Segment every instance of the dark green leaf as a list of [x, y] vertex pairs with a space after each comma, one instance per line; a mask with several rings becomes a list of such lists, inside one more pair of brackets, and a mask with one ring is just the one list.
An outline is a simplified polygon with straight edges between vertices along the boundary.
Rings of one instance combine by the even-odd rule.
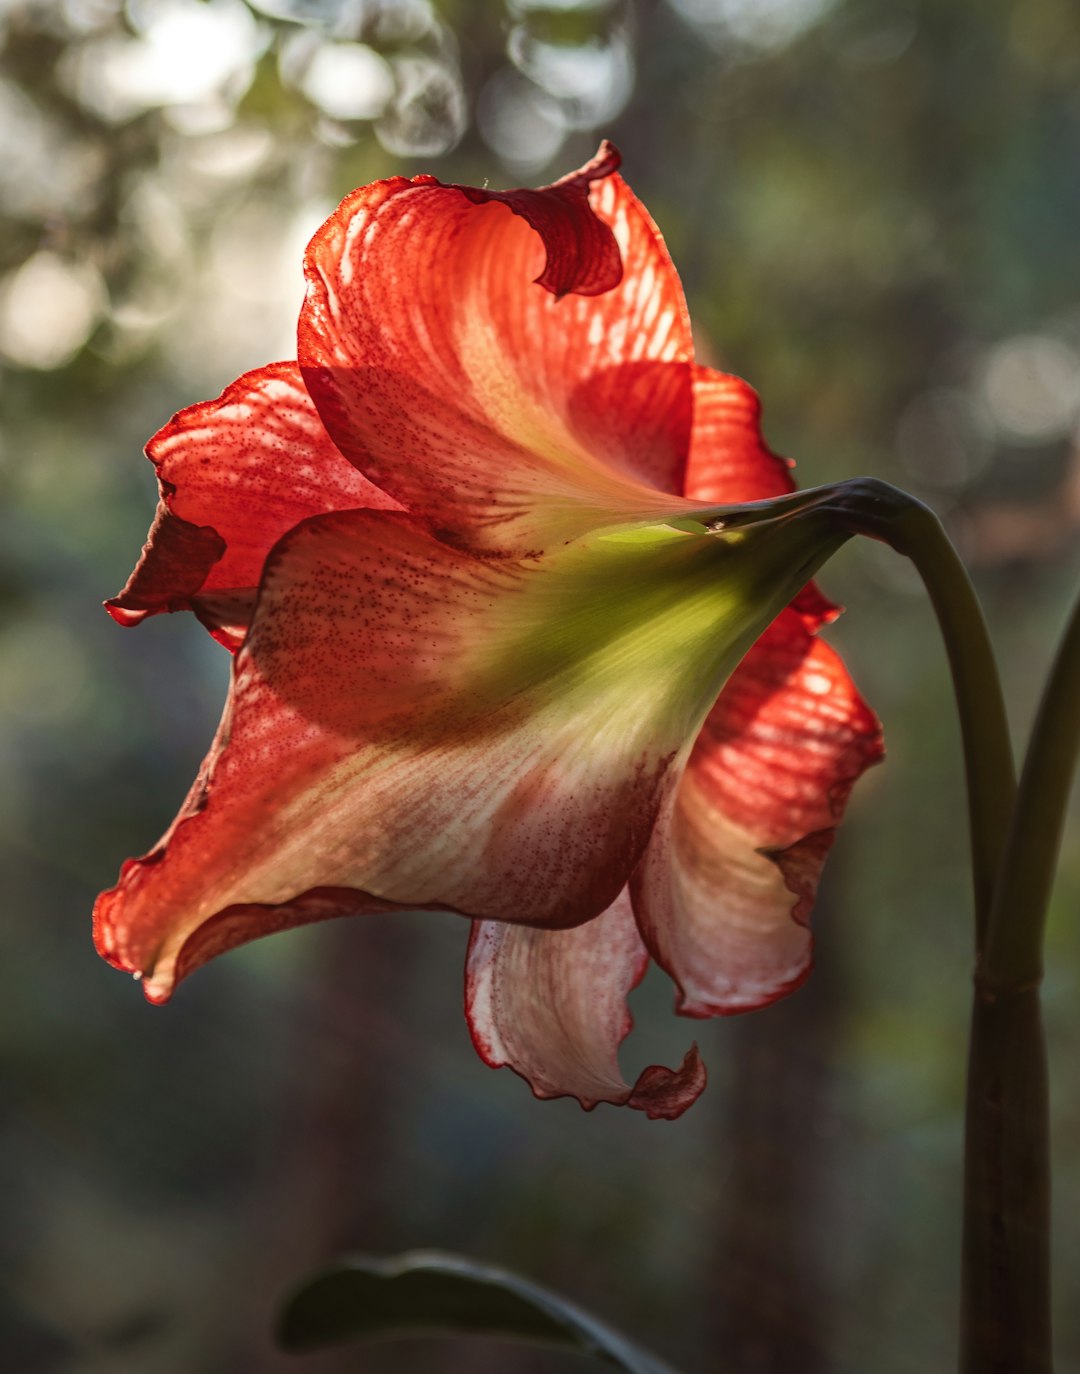
[[559, 1345], [602, 1360], [629, 1374], [674, 1374], [668, 1366], [564, 1298], [513, 1273], [457, 1255], [432, 1251], [416, 1251], [389, 1258], [355, 1256], [305, 1282], [288, 1300], [279, 1318], [278, 1340], [285, 1349], [298, 1352], [351, 1340], [454, 1334], [480, 1334]]

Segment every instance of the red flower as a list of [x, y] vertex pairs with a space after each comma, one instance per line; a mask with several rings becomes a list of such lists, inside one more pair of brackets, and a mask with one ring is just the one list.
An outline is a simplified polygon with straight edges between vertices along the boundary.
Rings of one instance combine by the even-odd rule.
[[771, 520], [725, 532], [725, 509], [791, 491], [788, 467], [762, 443], [756, 395], [739, 379], [696, 365], [681, 287], [656, 227], [616, 171], [619, 156], [606, 144], [591, 164], [545, 190], [498, 192], [394, 178], [353, 192], [309, 245], [297, 361], [246, 374], [218, 399], [180, 412], [148, 445], [162, 493], [148, 547], [110, 612], [125, 625], [164, 610], [189, 609], [238, 655], [219, 735], [177, 819], [152, 853], [128, 863], [94, 911], [97, 948], [115, 965], [140, 974], [152, 1002], [209, 957], [268, 932], [335, 915], [416, 908], [453, 910], [474, 918], [466, 972], [469, 1027], [486, 1062], [516, 1068], [540, 1095], [626, 1103], [658, 1116], [677, 1116], [705, 1085], [696, 1047], [678, 1070], [648, 1068], [631, 1088], [620, 1077], [616, 1050], [631, 1026], [625, 1000], [653, 957], [676, 981], [679, 1012], [699, 1018], [762, 1006], [798, 986], [811, 966], [808, 918], [819, 872], [853, 781], [881, 752], [879, 728], [834, 652], [813, 635], [832, 609], [803, 583], [839, 540], [807, 519]]

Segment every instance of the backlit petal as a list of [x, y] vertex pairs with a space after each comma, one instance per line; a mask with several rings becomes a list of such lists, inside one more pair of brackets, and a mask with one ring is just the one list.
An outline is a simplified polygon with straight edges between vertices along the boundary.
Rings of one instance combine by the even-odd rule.
[[533, 564], [481, 558], [440, 543], [404, 513], [359, 510], [312, 518], [283, 538], [267, 560], [252, 628], [236, 661], [232, 691], [219, 736], [182, 815], [153, 855], [128, 869], [102, 907], [99, 935], [109, 956], [146, 976], [149, 995], [166, 996], [180, 952], [198, 929], [227, 909], [250, 907], [252, 924], [315, 889], [349, 889], [402, 907], [450, 907], [477, 916], [555, 927], [588, 920], [611, 904], [648, 843], [670, 765], [691, 743], [709, 704], [752, 631], [755, 611], [724, 577], [743, 562], [715, 538], [671, 529], [605, 533]]
[[823, 642], [808, 635], [797, 613], [787, 610], [758, 642], [728, 683], [702, 729], [683, 778], [671, 798], [632, 885], [635, 909], [647, 946], [680, 988], [679, 1009], [685, 1015], [703, 1016], [748, 1010], [767, 1004], [798, 986], [811, 968], [810, 913], [820, 872], [855, 779], [882, 754], [879, 723], [858, 694], [836, 653]]
[[277, 539], [307, 515], [356, 507], [397, 508], [398, 503], [373, 486], [339, 452], [326, 433], [294, 363], [279, 363], [245, 374], [216, 399], [184, 409], [150, 440], [146, 450], [157, 470], [161, 492], [157, 514], [143, 555], [123, 591], [105, 605], [116, 620], [128, 626], [158, 612], [193, 609], [219, 639], [235, 650], [246, 631], [265, 557]]
[[[315, 236], [307, 254], [308, 293], [299, 326], [299, 361], [325, 425], [341, 449], [371, 480], [455, 542], [524, 554], [570, 538], [596, 523], [596, 510], [643, 509], [641, 486], [674, 493], [681, 490], [691, 420], [691, 336], [680, 284], [654, 224], [607, 161], [542, 191], [498, 193], [442, 185], [432, 178], [386, 180], [353, 193]], [[610, 247], [616, 242], [622, 258], [622, 279], [594, 295], [610, 279]], [[670, 505], [657, 497], [652, 507], [662, 514]]]
[[684, 493], [692, 499], [714, 504], [757, 501], [786, 494], [795, 489], [790, 462], [771, 452], [761, 432], [761, 404], [757, 393], [742, 378], [697, 365], [692, 370], [693, 422]]
[[654, 1065], [644, 1070], [632, 1087], [624, 1081], [618, 1063], [618, 1048], [634, 1024], [625, 1000], [647, 971], [648, 956], [635, 925], [626, 889], [605, 912], [582, 927], [554, 931], [490, 922], [474, 922], [467, 965], [466, 1009], [470, 1030], [478, 1052], [491, 1067], [508, 1066], [527, 1080], [537, 1098], [575, 1096], [587, 1111], [602, 1102], [635, 1107], [653, 1117], [676, 1117], [695, 1101], [705, 1086], [705, 1069], [694, 1045], [677, 1071]]

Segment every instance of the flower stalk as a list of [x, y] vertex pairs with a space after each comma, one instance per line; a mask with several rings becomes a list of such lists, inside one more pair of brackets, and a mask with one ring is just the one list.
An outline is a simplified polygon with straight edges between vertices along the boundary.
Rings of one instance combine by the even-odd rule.
[[981, 960], [999, 868], [1016, 796], [1015, 770], [1003, 691], [983, 611], [963, 564], [936, 514], [919, 500], [891, 485], [871, 478], [837, 484], [829, 501], [849, 532], [883, 541], [914, 564], [930, 597], [949, 660], [962, 737], [970, 827], [977, 959]]
[[970, 818], [976, 926], [976, 966], [966, 1094], [960, 1374], [1051, 1374], [1051, 1310], [1049, 1097], [1046, 1052], [1039, 991], [1045, 921], [1067, 803], [1080, 745], [1080, 603], [1074, 610], [1043, 697], [1018, 789], [1001, 685], [982, 613], [964, 568], [935, 515], [915, 499], [878, 483], [857, 485], [841, 497], [850, 529], [883, 540], [913, 561], [931, 597], [949, 657], [963, 737]]
[[965, 1121], [964, 1205], [960, 1374], [1050, 1374], [1051, 1351], [1049, 1210], [1050, 1170], [1047, 1064], [1039, 994], [1045, 916], [1080, 739], [1080, 604], [1073, 613], [1043, 698], [1018, 791], [1001, 684], [983, 614], [965, 569], [935, 514], [919, 501], [885, 483], [862, 479], [793, 496], [791, 504], [823, 504], [843, 531], [879, 539], [913, 561], [930, 596], [949, 657], [965, 755], [976, 926], [975, 997], [971, 1024]]
[[969, 1067], [965, 1206], [962, 1374], [1047, 1374], [1051, 1369], [1049, 1095], [1040, 999], [1045, 922], [1068, 799], [1080, 749], [1080, 601], [1067, 626], [1036, 717], [991, 906], [982, 959], [977, 972]]
[[965, 1127], [960, 1374], [1051, 1374], [1051, 1340], [1049, 1206], [1050, 1202], [1050, 1169], [1047, 1065], [1038, 985], [1033, 985], [992, 1001], [977, 992], [973, 1007], [970, 1034]]

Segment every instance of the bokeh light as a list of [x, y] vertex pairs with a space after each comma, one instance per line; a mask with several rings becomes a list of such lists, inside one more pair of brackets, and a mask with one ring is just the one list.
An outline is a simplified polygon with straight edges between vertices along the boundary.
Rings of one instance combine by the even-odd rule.
[[123, 122], [153, 107], [173, 107], [185, 130], [226, 126], [231, 120], [231, 109], [250, 85], [261, 40], [252, 12], [241, 0], [129, 0], [127, 12], [136, 36], [107, 35], [88, 39], [65, 55], [61, 78], [78, 101], [107, 121]]
[[342, 120], [372, 120], [382, 114], [395, 92], [394, 74], [388, 62], [367, 45], [347, 42], [319, 43], [311, 55], [299, 84], [301, 90], [331, 118]]
[[991, 420], [1011, 439], [1017, 442], [1038, 444], [1071, 432], [1080, 414], [1080, 354], [1063, 340], [1048, 334], [1015, 335], [994, 346], [984, 361], [981, 382], [982, 395]]
[[783, 47], [811, 28], [829, 8], [833, 0], [669, 0], [674, 9], [717, 48], [724, 48], [742, 44], [754, 49], [770, 50]]
[[100, 276], [88, 264], [67, 260], [47, 250], [35, 254], [0, 282], [0, 353], [10, 361], [25, 367], [50, 370], [63, 366], [76, 355], [88, 339], [104, 308], [105, 294]]

